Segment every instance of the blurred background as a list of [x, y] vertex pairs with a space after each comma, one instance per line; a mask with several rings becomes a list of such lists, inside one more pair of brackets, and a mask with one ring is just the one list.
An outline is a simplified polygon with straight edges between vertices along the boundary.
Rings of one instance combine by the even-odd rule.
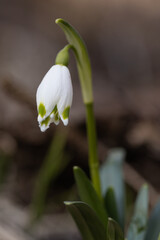
[[[82, 166], [87, 172], [87, 150], [85, 128], [85, 110], [83, 106], [80, 87], [74, 57], [71, 53], [69, 68], [71, 72], [74, 91], [73, 106], [71, 110], [69, 126], [66, 128], [61, 125], [57, 127], [52, 125], [47, 132], [41, 134], [37, 122], [37, 112], [35, 98], [36, 90], [44, 75], [54, 63], [57, 52], [67, 43], [62, 31], [55, 23], [55, 19], [60, 17], [68, 21], [79, 31], [86, 43], [90, 55], [93, 73], [93, 83], [95, 103], [95, 111], [97, 123], [99, 154], [101, 162], [107, 155], [107, 151], [114, 147], [123, 147], [126, 152], [126, 163], [130, 170], [126, 173], [126, 179], [136, 191], [144, 181], [148, 182], [153, 190], [151, 196], [152, 203], [156, 202], [160, 189], [160, 54], [160, 5], [159, 1], [117, 0], [101, 0], [97, 1], [85, 0], [0, 0], [0, 180], [1, 184], [0, 201], [0, 239], [7, 240], [19, 239], [23, 240], [36, 239], [46, 240], [59, 239], [80, 239], [79, 234], [71, 218], [66, 212], [62, 200], [74, 200], [77, 196], [72, 171], [72, 166], [77, 165]], [[32, 231], [28, 231], [28, 226], [32, 220], [36, 224]], [[138, 174], [137, 183], [135, 184], [134, 174]]]

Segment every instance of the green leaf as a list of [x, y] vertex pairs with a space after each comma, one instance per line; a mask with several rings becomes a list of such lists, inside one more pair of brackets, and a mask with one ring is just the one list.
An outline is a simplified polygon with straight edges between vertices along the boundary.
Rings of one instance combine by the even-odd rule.
[[111, 217], [113, 219], [118, 222], [119, 218], [118, 219], [118, 214], [116, 202], [114, 190], [112, 187], [109, 187], [106, 194], [104, 199], [105, 205], [107, 209], [107, 212], [110, 218]]
[[33, 199], [31, 205], [33, 216], [32, 222], [33, 220], [33, 222], [39, 218], [40, 218], [43, 213], [45, 206], [46, 197], [48, 192], [50, 182], [55, 180], [62, 172], [67, 165], [69, 161], [69, 158], [65, 155], [64, 150], [64, 149], [66, 142], [66, 134], [61, 132], [57, 132], [52, 141], [48, 151], [45, 157], [44, 162], [40, 170], [36, 179], [34, 192], [33, 195]]
[[147, 229], [145, 237], [145, 240], [158, 240], [156, 239], [160, 240], [159, 237], [160, 239], [159, 233], [160, 235], [160, 201], [158, 201], [158, 202], [154, 208], [152, 212], [148, 222]]
[[[134, 214], [130, 223], [127, 235], [127, 239], [130, 240], [143, 240], [145, 235], [147, 222], [148, 210], [148, 187], [145, 183], [141, 188], [136, 201], [134, 212]], [[152, 239], [153, 240], [151, 237], [150, 240]]]
[[109, 188], [112, 188], [114, 191], [117, 208], [118, 214], [118, 222], [122, 228], [124, 228], [124, 224], [125, 206], [125, 192], [123, 172], [123, 162], [125, 157], [125, 153], [123, 149], [120, 149], [119, 148], [111, 150], [105, 162], [102, 166], [100, 170], [100, 174], [102, 186], [102, 192], [105, 197], [105, 195]]
[[87, 49], [83, 40], [80, 35], [75, 29], [73, 26], [72, 26], [67, 22], [62, 19], [56, 19], [56, 23], [61, 27], [64, 32], [69, 43], [73, 48], [77, 62], [77, 66], [81, 84], [83, 97], [84, 103], [88, 103], [93, 102], [92, 86], [91, 67], [91, 66], [88, 54]]
[[107, 234], [108, 240], [124, 240], [124, 236], [122, 231], [120, 227], [117, 222], [110, 218], [108, 219]]
[[81, 202], [65, 202], [65, 204], [67, 207], [67, 208], [75, 221], [79, 230], [80, 231], [83, 238], [83, 240], [106, 240], [106, 230], [104, 226], [93, 210], [85, 203]]
[[107, 224], [108, 219], [106, 211], [103, 205], [102, 201], [97, 194], [91, 182], [86, 175], [82, 169], [78, 167], [74, 167], [74, 175], [78, 189], [79, 194], [82, 201], [86, 203], [95, 211], [97, 215], [101, 220], [103, 223], [105, 227]]
[[159, 232], [158, 240], [160, 240], [160, 234]]

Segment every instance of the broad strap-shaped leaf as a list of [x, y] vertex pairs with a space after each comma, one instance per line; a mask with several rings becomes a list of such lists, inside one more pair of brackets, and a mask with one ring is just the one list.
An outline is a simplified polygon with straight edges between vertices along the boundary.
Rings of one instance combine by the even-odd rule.
[[100, 170], [100, 174], [102, 186], [102, 192], [105, 197], [106, 193], [110, 187], [113, 188], [115, 194], [116, 206], [117, 204], [118, 217], [119, 221], [118, 222], [122, 228], [124, 228], [124, 224], [125, 206], [125, 189], [124, 185], [123, 168], [123, 163], [125, 156], [125, 151], [122, 149], [119, 148], [111, 150], [105, 162], [102, 166]]
[[[127, 237], [128, 240], [143, 240], [145, 235], [147, 222], [148, 210], [148, 187], [145, 183], [145, 185], [143, 185], [138, 195], [136, 202], [133, 216], [128, 230]], [[151, 237], [150, 240], [152, 239], [153, 240]]]
[[106, 210], [102, 202], [102, 201], [97, 194], [91, 182], [86, 175], [82, 169], [78, 167], [74, 167], [74, 175], [80, 197], [82, 201], [86, 203], [94, 210], [101, 221], [102, 221], [105, 227], [107, 224], [108, 219], [107, 215]]
[[118, 222], [119, 221], [117, 208], [115, 196], [114, 189], [111, 187], [109, 187], [105, 196], [104, 200], [108, 215], [108, 216]]
[[124, 240], [124, 236], [122, 231], [118, 223], [112, 219], [110, 217], [108, 220], [107, 232], [107, 236], [108, 240]]
[[145, 237], [145, 240], [158, 240], [156, 239], [160, 240], [160, 201], [158, 201], [158, 202], [154, 208], [152, 212], [148, 222], [147, 229]]
[[92, 209], [86, 203], [82, 202], [65, 202], [65, 204], [66, 206], [73, 218], [76, 223], [79, 230], [80, 231], [83, 238], [83, 240], [107, 240], [106, 235], [106, 230], [104, 226], [98, 217]]

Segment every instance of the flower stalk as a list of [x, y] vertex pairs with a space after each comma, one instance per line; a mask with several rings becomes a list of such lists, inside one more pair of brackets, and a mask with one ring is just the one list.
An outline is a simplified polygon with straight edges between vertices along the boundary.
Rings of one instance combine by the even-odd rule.
[[87, 103], [89, 104], [85, 104], [86, 110], [86, 119], [88, 140], [89, 150], [89, 164], [91, 177], [93, 184], [93, 185], [97, 192], [100, 197], [101, 197], [101, 189], [99, 173], [99, 165], [97, 149], [97, 143], [96, 138], [97, 140], [96, 131], [96, 127], [93, 108], [93, 103]]
[[89, 164], [91, 179], [94, 187], [98, 195], [102, 198], [100, 181], [99, 172], [99, 163], [98, 159], [97, 146], [96, 129], [94, 113], [93, 108], [93, 94], [92, 85], [91, 66], [88, 54], [87, 49], [84, 42], [79, 34], [72, 26], [62, 19], [57, 19], [56, 22], [62, 29], [64, 32], [69, 43], [72, 47], [73, 50], [75, 54], [78, 71], [81, 86], [83, 101], [85, 105], [86, 111], [86, 115], [87, 133], [88, 137], [89, 153]]

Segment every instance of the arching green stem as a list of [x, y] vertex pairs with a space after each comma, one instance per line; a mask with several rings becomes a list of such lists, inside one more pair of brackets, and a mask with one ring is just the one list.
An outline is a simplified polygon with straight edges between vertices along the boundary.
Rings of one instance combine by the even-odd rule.
[[95, 189], [100, 197], [101, 197], [101, 189], [99, 173], [99, 164], [97, 150], [97, 143], [96, 132], [95, 119], [93, 109], [93, 94], [92, 85], [91, 66], [88, 54], [87, 49], [84, 42], [79, 34], [72, 26], [62, 19], [57, 19], [56, 22], [62, 29], [63, 30], [70, 45], [72, 45], [72, 48], [75, 54], [77, 65], [80, 81], [82, 91], [82, 95], [83, 99], [86, 109], [86, 114], [87, 130], [89, 149], [89, 165], [92, 182]]
[[56, 22], [62, 29], [63, 30], [70, 45], [72, 45], [73, 49], [75, 54], [78, 71], [79, 74], [82, 91], [83, 100], [85, 104], [92, 102], [93, 102], [92, 80], [91, 75], [91, 68], [90, 61], [89, 59], [87, 50], [84, 42], [78, 33], [72, 26], [62, 19], [57, 19]]

